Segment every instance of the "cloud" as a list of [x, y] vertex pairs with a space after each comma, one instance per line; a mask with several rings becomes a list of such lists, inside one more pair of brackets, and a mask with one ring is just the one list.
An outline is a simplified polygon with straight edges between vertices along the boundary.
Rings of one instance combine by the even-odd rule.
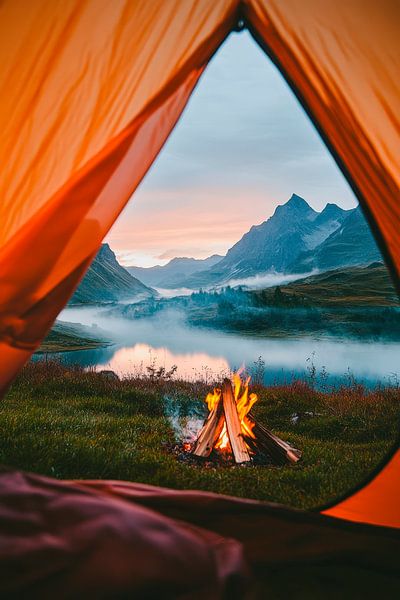
[[187, 108], [144, 185], [155, 190], [171, 185], [194, 186], [207, 184], [214, 186], [244, 187], [255, 182], [262, 191], [275, 191], [277, 201], [283, 202], [289, 194], [302, 187], [306, 197], [315, 208], [320, 208], [334, 196], [338, 201], [355, 203], [351, 192], [311, 122], [278, 71], [246, 33], [229, 38], [208, 66]]
[[284, 203], [294, 192], [302, 196], [318, 211], [328, 202], [334, 202], [345, 208], [356, 206], [356, 200], [336, 165], [304, 111], [278, 71], [247, 33], [231, 35], [210, 63], [174, 131], [108, 238], [112, 248], [145, 254], [155, 262], [163, 254], [170, 256], [168, 248], [176, 250], [179, 255], [193, 248], [197, 257], [226, 252], [252, 225], [263, 221], [271, 215], [276, 205]]

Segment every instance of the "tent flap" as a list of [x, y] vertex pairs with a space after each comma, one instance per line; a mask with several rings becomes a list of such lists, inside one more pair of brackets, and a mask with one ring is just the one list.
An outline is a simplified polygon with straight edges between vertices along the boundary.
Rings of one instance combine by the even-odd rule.
[[[72, 293], [108, 231], [148, 169], [174, 126], [209, 58], [230, 31], [236, 20], [237, 1], [233, 0], [192, 0], [188, 2], [155, 0], [144, 3], [133, 3], [128, 0], [50, 2], [43, 0], [31, 3], [19, 0], [1, 3], [0, 12], [0, 54], [8, 59], [0, 80], [0, 123], [3, 134], [0, 143], [0, 161], [2, 165], [0, 217], [0, 270], [2, 281], [0, 292], [0, 335], [4, 344], [12, 348], [35, 349]], [[8, 371], [3, 377], [3, 387], [12, 376], [10, 359]]]

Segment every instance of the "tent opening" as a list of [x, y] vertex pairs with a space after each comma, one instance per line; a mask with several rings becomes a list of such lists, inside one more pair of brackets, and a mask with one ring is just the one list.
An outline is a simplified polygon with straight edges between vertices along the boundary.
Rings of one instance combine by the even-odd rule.
[[[9, 394], [11, 407], [5, 418], [15, 412], [16, 397], [22, 413], [35, 407], [39, 393], [49, 423], [61, 420], [60, 404], [52, 404], [54, 396], [63, 395], [62, 412], [72, 421], [62, 437], [55, 427], [35, 453], [30, 452], [36, 429], [35, 416], [22, 453], [18, 419], [3, 442], [4, 463], [62, 478], [94, 478], [104, 476], [180, 488], [191, 487], [282, 503], [299, 509], [325, 506], [366, 478], [390, 450], [397, 436], [398, 400], [397, 360], [399, 353], [398, 300], [380, 252], [351, 190], [281, 75], [246, 32], [231, 35], [208, 66], [178, 125], [139, 189], [114, 226], [86, 274], [44, 342]], [[216, 391], [225, 419], [204, 400], [241, 366], [250, 397], [257, 396], [259, 401], [245, 411], [238, 443], [235, 439], [235, 415]], [[115, 421], [104, 418], [115, 410]], [[250, 471], [235, 468], [246, 463]], [[234, 398], [239, 405], [242, 390]]]

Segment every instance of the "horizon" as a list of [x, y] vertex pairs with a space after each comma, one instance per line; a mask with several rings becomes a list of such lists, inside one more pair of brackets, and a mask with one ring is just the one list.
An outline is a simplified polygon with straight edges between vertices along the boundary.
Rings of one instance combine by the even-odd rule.
[[[125, 264], [119, 260], [117, 252], [109, 246], [115, 253], [119, 262], [126, 268], [133, 267], [138, 267], [148, 269], [155, 267], [160, 267], [168, 265], [171, 261], [184, 259], [193, 260], [205, 260], [217, 255], [224, 258], [229, 250], [247, 234], [249, 230], [246, 230], [228, 249], [225, 254], [210, 254], [202, 258], [184, 255], [179, 256], [179, 255], [172, 257], [162, 264], [158, 263], [150, 266], [146, 266], [129, 264]], [[288, 200], [281, 204], [277, 204], [272, 215], [260, 223], [258, 223], [251, 225], [256, 227], [261, 225], [272, 217], [278, 207], [283, 206], [289, 203], [293, 196], [297, 196], [306, 202], [310, 208], [319, 214], [323, 212], [328, 205], [335, 205], [345, 211], [350, 211], [357, 207], [344, 208], [335, 203], [331, 203], [327, 202], [321, 210], [316, 210], [303, 198], [294, 192], [293, 192]], [[103, 243], [109, 243], [106, 239]]]
[[181, 257], [203, 259], [215, 254], [224, 255], [251, 227], [267, 220], [278, 206], [286, 203], [293, 193], [304, 198], [311, 207], [319, 212], [330, 202], [346, 209], [354, 208], [358, 203], [350, 188], [308, 117], [276, 68], [247, 33], [231, 34], [211, 61], [193, 94], [179, 122], [142, 183], [104, 241], [109, 243], [122, 265], [148, 267], [167, 264], [172, 258]]

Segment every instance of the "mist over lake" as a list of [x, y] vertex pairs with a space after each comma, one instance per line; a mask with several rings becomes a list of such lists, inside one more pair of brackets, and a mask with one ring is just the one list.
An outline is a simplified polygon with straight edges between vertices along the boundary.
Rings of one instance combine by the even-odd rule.
[[153, 361], [169, 370], [175, 364], [178, 368], [175, 376], [187, 378], [206, 377], [210, 374], [237, 368], [244, 364], [250, 371], [260, 356], [265, 363], [264, 383], [269, 383], [290, 381], [294, 377], [308, 377], [313, 364], [319, 374], [324, 370], [328, 374], [322, 378], [328, 383], [340, 384], [348, 382], [351, 376], [369, 386], [396, 382], [400, 361], [400, 342], [371, 342], [303, 337], [298, 339], [276, 338], [263, 338], [231, 334], [188, 326], [179, 311], [169, 311], [167, 319], [165, 313], [151, 318], [128, 319], [109, 316], [109, 307], [72, 307], [64, 310], [60, 316], [61, 320], [90, 326], [94, 324], [106, 332], [114, 344], [102, 348], [62, 353], [58, 355], [65, 363], [95, 367], [97, 369], [111, 369], [123, 376], [145, 368]]

